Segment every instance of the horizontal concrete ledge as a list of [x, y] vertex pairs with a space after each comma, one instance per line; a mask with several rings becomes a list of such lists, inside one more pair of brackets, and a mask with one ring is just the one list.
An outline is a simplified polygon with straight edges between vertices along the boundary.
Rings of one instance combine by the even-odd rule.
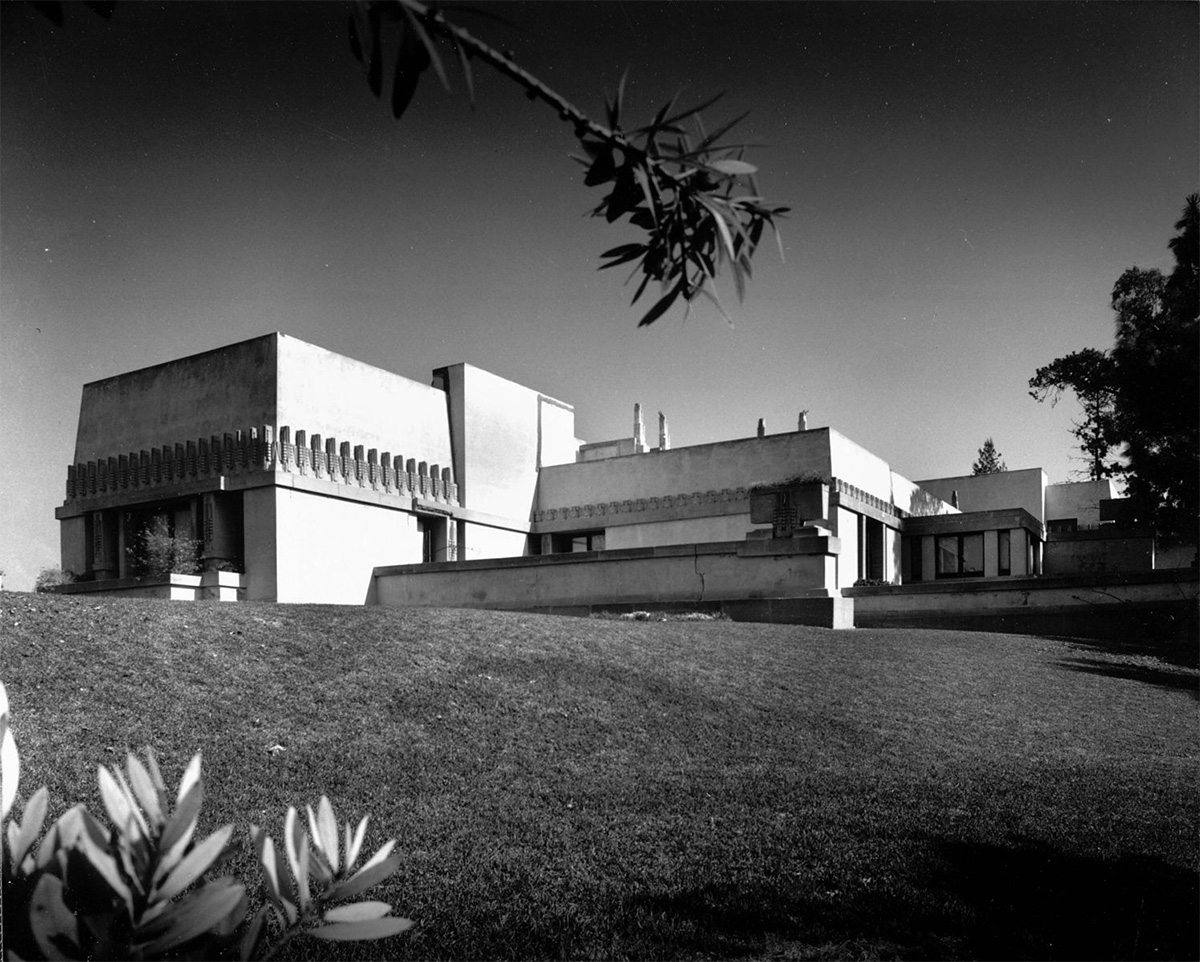
[[844, 597], [908, 596], [926, 594], [963, 594], [1010, 591], [1015, 592], [1070, 588], [1093, 588], [1118, 587], [1147, 584], [1177, 584], [1200, 589], [1200, 575], [1195, 568], [1178, 568], [1174, 569], [1152, 569], [1147, 571], [1047, 576], [1023, 576], [925, 581], [900, 585], [867, 586], [842, 588]]
[[634, 559], [685, 557], [709, 555], [735, 555], [742, 541], [615, 549], [597, 551], [504, 557], [500, 558], [385, 566], [374, 568], [374, 576], [433, 572], [476, 571], [497, 568], [532, 568], [571, 564], [624, 561]]
[[207, 600], [230, 601], [243, 600], [245, 596], [245, 575], [234, 572], [210, 571], [195, 575], [173, 574], [163, 577], [122, 578], [80, 582], [57, 586], [53, 591], [58, 594], [92, 596], [162, 598], [177, 600]]

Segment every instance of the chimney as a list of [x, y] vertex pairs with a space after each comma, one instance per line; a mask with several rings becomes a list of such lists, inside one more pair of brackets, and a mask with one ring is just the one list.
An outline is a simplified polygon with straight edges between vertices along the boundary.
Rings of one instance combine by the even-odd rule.
[[635, 451], [639, 452], [644, 450], [645, 441], [644, 428], [640, 403], [634, 403], [634, 413], [633, 438]]
[[957, 489], [953, 489], [951, 496], [951, 505], [956, 508], [960, 507], [959, 506], [959, 497]]
[[766, 432], [765, 423], [765, 418], [759, 418], [757, 425], [757, 437], [761, 438], [765, 436]]
[[808, 410], [804, 409], [799, 412], [798, 423], [798, 431], [805, 431], [808, 429], [807, 424], [807, 418]]
[[664, 451], [670, 449], [670, 442], [669, 431], [665, 415], [660, 410], [659, 415], [659, 450]]

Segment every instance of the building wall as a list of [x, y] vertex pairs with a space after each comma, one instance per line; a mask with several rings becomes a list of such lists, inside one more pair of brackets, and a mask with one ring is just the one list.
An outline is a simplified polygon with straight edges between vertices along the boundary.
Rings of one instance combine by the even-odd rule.
[[1100, 524], [1099, 503], [1101, 499], [1117, 498], [1116, 486], [1110, 479], [1095, 481], [1071, 482], [1048, 485], [1045, 492], [1046, 521], [1073, 519], [1077, 521], [1079, 528], [1094, 528]]
[[381, 568], [375, 572], [375, 599], [382, 605], [433, 605], [499, 608], [526, 608], [613, 603], [702, 602], [725, 599], [830, 597], [827, 587], [832, 578], [833, 555], [825, 553], [743, 556], [738, 543], [595, 552], [416, 567]]
[[538, 507], [545, 509], [740, 487], [776, 482], [800, 474], [830, 475], [828, 429], [824, 429], [691, 446], [628, 456], [547, 467], [542, 471], [538, 491]]
[[280, 333], [277, 337], [278, 365], [276, 419], [270, 423], [322, 436], [323, 441], [331, 438], [443, 467], [453, 466], [446, 392]]
[[464, 507], [528, 523], [532, 512], [538, 481], [538, 464], [575, 460], [574, 412], [572, 407], [518, 384], [467, 364], [457, 364], [434, 372], [445, 385], [449, 397], [452, 446], [461, 503]]
[[248, 600], [359, 605], [368, 602], [373, 568], [384, 564], [419, 563], [422, 557], [422, 542], [412, 513], [290, 488], [270, 486], [245, 491], [246, 582]]
[[946, 502], [951, 503], [953, 494], [957, 490], [959, 501], [958, 508], [963, 512], [989, 511], [1010, 508], [1022, 508], [1040, 522], [1046, 521], [1045, 506], [1046, 475], [1039, 467], [977, 476], [960, 476], [917, 481], [919, 487]]
[[83, 386], [74, 458], [75, 464], [220, 434], [249, 425], [275, 424], [277, 335], [271, 334], [170, 362], [90, 383]]
[[1104, 526], [1094, 530], [1085, 530], [1072, 533], [1048, 534], [1043, 553], [1043, 573], [1048, 576], [1063, 574], [1148, 571], [1155, 567], [1155, 540], [1152, 531], [1132, 532], [1118, 529], [1114, 526]]
[[621, 525], [605, 527], [605, 548], [614, 549], [715, 542], [739, 541], [744, 539], [748, 531], [764, 527], [751, 523], [749, 512], [729, 515], [653, 522], [644, 524]]

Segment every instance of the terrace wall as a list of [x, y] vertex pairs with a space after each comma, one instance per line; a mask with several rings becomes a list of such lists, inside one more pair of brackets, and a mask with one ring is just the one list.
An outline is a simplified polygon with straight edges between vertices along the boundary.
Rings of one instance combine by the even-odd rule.
[[1195, 570], [1167, 570], [1109, 574], [977, 580], [843, 589], [843, 594], [854, 601], [855, 623], [858, 627], [902, 627], [939, 628], [1116, 639], [1156, 638], [1197, 640], [1197, 600], [1200, 590]]

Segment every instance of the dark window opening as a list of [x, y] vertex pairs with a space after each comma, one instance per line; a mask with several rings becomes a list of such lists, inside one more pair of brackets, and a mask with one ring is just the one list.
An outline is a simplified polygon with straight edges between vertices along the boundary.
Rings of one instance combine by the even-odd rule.
[[1047, 531], [1051, 533], [1075, 533], [1078, 529], [1078, 519], [1073, 518], [1067, 519], [1056, 519], [1047, 521]]
[[552, 549], [554, 553], [573, 553], [605, 550], [605, 534], [603, 530], [583, 532], [572, 532], [552, 535]]
[[983, 576], [984, 571], [984, 537], [982, 533], [938, 536], [935, 542], [936, 578], [973, 577]]
[[997, 566], [999, 575], [1011, 575], [1011, 532], [1007, 530], [999, 530], [997, 533]]

